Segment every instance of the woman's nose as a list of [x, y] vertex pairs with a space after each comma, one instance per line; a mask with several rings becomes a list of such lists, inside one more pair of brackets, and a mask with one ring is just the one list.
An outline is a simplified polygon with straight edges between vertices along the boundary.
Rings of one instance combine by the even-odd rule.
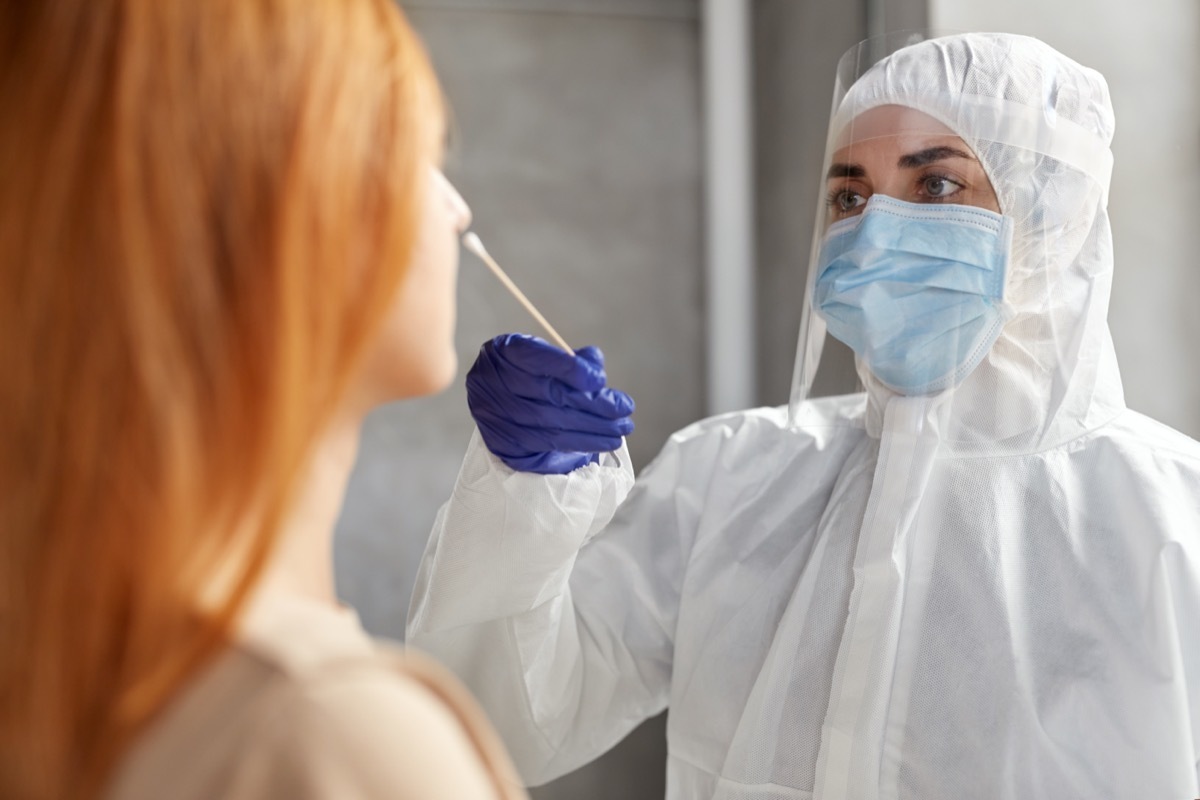
[[461, 195], [439, 169], [436, 174], [443, 189], [444, 195], [451, 215], [451, 219], [458, 233], [464, 233], [469, 227], [472, 220], [472, 211]]

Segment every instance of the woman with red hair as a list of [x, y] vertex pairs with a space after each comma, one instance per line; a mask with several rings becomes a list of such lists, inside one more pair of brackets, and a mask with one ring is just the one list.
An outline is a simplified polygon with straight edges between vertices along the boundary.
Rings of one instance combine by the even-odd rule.
[[437, 669], [372, 641], [333, 596], [330, 539], [366, 412], [382, 402], [439, 391], [454, 376], [453, 299], [458, 236], [470, 213], [438, 169], [443, 121], [440, 93], [427, 55], [390, 0], [52, 0], [0, 6], [0, 547], [0, 795], [7, 798], [510, 797], [521, 794], [508, 761], [472, 703]]

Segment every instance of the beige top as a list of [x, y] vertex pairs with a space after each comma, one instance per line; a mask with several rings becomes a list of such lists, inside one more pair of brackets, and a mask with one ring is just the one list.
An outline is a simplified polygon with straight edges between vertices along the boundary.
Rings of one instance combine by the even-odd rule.
[[423, 658], [372, 640], [363, 630], [355, 614], [306, 599], [278, 594], [258, 599], [246, 613], [239, 642], [187, 686], [130, 750], [114, 777], [108, 800], [241, 800], [245, 798], [431, 799], [520, 798], [527, 797], [498, 739], [470, 697], [447, 672]]

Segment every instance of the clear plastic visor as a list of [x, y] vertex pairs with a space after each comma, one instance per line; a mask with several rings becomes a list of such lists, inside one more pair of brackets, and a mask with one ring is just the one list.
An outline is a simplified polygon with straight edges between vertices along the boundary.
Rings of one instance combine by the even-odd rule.
[[[993, 34], [964, 34], [927, 40], [906, 34], [867, 41], [847, 52], [838, 66], [819, 193], [791, 398], [791, 424], [798, 425], [813, 384], [839, 390], [866, 390], [868, 431], [875, 430], [896, 397], [935, 396], [944, 441], [1030, 446], [1055, 434], [1058, 413], [1090, 402], [1107, 338], [1104, 322], [1112, 259], [1106, 204], [1111, 168], [1111, 116], [1103, 79], [1035, 41]], [[835, 339], [853, 351], [857, 387], [848, 387], [836, 368], [820, 376], [823, 349]]]
[[[915, 34], [899, 34], [862, 42], [839, 61], [816, 215], [791, 401], [792, 419], [812, 388], [830, 334], [827, 316], [834, 316], [835, 337], [854, 351], [858, 391], [878, 376], [869, 360], [886, 376], [882, 383], [898, 394], [926, 394], [942, 390], [963, 376], [943, 374], [948, 366], [933, 361], [970, 357], [969, 350], [991, 333], [989, 320], [960, 325], [964, 316], [984, 313], [996, 274], [965, 273], [953, 264], [953, 256], [979, 239], [983, 247], [1000, 245], [1011, 230], [991, 236], [970, 231], [952, 233], [956, 242], [941, 241], [939, 221], [956, 208], [980, 209], [985, 228], [1005, 212], [987, 169], [976, 150], [980, 141], [968, 142], [944, 122], [916, 108], [892, 102], [873, 105], [847, 95], [856, 82], [881, 59], [922, 39]], [[893, 281], [870, 272], [872, 258], [891, 245], [907, 250], [895, 263], [904, 272]], [[942, 285], [942, 298], [930, 305], [928, 296], [917, 296], [921, 280]], [[925, 316], [928, 325], [915, 333], [938, 341], [912, 342], [914, 317]], [[873, 212], [870, 229], [859, 232], [864, 212], [887, 206], [886, 219]], [[985, 253], [986, 267], [995, 268], [1002, 254]], [[958, 288], [968, 292], [957, 299], [944, 297]], [[871, 315], [872, 330], [862, 323], [863, 314]], [[924, 260], [912, 248], [926, 248]], [[914, 351], [923, 345], [928, 351], [924, 356]], [[928, 207], [929, 215], [915, 213]]]

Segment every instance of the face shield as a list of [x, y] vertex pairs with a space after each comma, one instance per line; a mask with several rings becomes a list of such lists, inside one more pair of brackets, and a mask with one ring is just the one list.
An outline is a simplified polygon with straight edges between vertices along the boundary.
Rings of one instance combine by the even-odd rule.
[[1105, 340], [1111, 249], [1105, 205], [1111, 166], [1112, 115], [1103, 79], [1032, 38], [968, 33], [925, 41], [910, 35], [869, 40], [850, 50], [838, 64], [791, 399], [791, 423], [798, 426], [829, 335], [853, 349], [860, 386], [868, 396], [867, 425], [878, 436], [887, 404], [897, 397], [932, 397], [943, 407], [944, 438], [978, 442], [1038, 438], [1073, 412], [1095, 382]]

